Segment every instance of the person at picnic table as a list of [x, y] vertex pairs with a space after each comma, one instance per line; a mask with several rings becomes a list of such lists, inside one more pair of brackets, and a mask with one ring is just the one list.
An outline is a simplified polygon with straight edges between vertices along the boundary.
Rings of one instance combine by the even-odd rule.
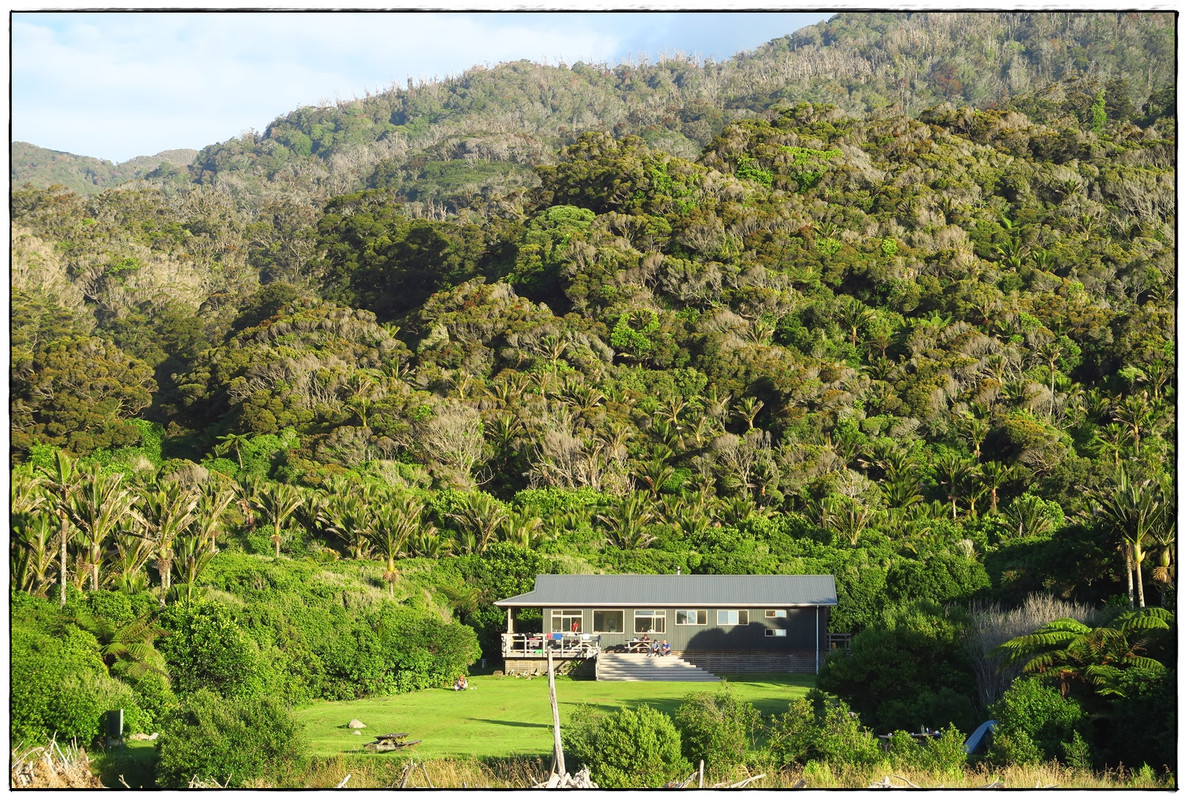
[[661, 651], [661, 655], [665, 656], [670, 655], [671, 651], [671, 646], [666, 639], [662, 642]]
[[455, 691], [464, 690], [468, 689], [468, 681], [464, 675], [460, 675], [452, 687]]

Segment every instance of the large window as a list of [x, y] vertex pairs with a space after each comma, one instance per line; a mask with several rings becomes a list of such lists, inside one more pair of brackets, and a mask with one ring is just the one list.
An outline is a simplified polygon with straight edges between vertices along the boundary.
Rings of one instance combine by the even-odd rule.
[[717, 621], [718, 625], [744, 625], [748, 624], [748, 611], [744, 609], [736, 609], [724, 610], [717, 611]]
[[676, 625], [695, 625], [702, 626], [707, 625], [707, 611], [703, 609], [678, 609], [676, 612]]
[[593, 627], [595, 633], [624, 633], [624, 615], [622, 610], [594, 610], [593, 615]]
[[666, 632], [666, 614], [664, 610], [636, 610], [634, 613], [634, 627], [635, 633], [657, 633], [662, 634]]
[[551, 632], [558, 633], [578, 633], [582, 631], [582, 613], [580, 609], [553, 609], [551, 615]]

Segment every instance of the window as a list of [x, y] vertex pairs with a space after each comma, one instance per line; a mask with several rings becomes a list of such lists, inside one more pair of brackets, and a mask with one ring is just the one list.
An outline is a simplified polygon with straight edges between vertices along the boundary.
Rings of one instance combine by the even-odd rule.
[[624, 633], [624, 616], [622, 610], [594, 610], [593, 615], [593, 624], [594, 632], [601, 633]]
[[748, 611], [744, 609], [740, 610], [718, 610], [717, 615], [717, 621], [718, 625], [744, 625], [748, 624]]
[[786, 618], [787, 614], [786, 610], [782, 609], [769, 609], [765, 611], [765, 618]]
[[551, 632], [560, 633], [581, 632], [582, 628], [582, 613], [580, 609], [553, 609], [551, 613]]
[[707, 611], [702, 609], [678, 609], [676, 612], [676, 625], [700, 625], [702, 626], [707, 624]]
[[666, 613], [662, 610], [636, 610], [634, 613], [635, 633], [657, 633], [662, 634], [666, 632]]
[[786, 637], [787, 633], [786, 629], [766, 629], [765, 632], [765, 636], [770, 637]]

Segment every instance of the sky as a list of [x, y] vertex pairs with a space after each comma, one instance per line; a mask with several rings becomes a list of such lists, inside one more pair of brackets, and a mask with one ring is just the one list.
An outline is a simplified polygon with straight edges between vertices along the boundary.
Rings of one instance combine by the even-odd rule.
[[518, 12], [234, 12], [42, 12], [11, 9], [11, 139], [61, 151], [118, 162], [171, 149], [202, 147], [234, 138], [249, 130], [264, 131], [272, 120], [302, 106], [337, 102], [406, 85], [408, 78], [425, 80], [457, 74], [470, 67], [523, 59], [549, 64], [608, 63], [678, 52], [721, 60], [830, 17], [832, 12], [702, 11], [622, 13], [607, 5], [603, 11], [574, 13]]

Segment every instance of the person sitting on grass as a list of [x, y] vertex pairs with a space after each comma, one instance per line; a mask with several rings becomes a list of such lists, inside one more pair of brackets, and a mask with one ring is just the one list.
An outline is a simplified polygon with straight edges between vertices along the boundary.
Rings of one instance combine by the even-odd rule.
[[666, 656], [670, 655], [671, 651], [671, 646], [666, 639], [662, 642], [661, 651], [660, 655]]
[[464, 675], [460, 675], [453, 685], [453, 690], [458, 691], [465, 690], [469, 688], [467, 679]]

